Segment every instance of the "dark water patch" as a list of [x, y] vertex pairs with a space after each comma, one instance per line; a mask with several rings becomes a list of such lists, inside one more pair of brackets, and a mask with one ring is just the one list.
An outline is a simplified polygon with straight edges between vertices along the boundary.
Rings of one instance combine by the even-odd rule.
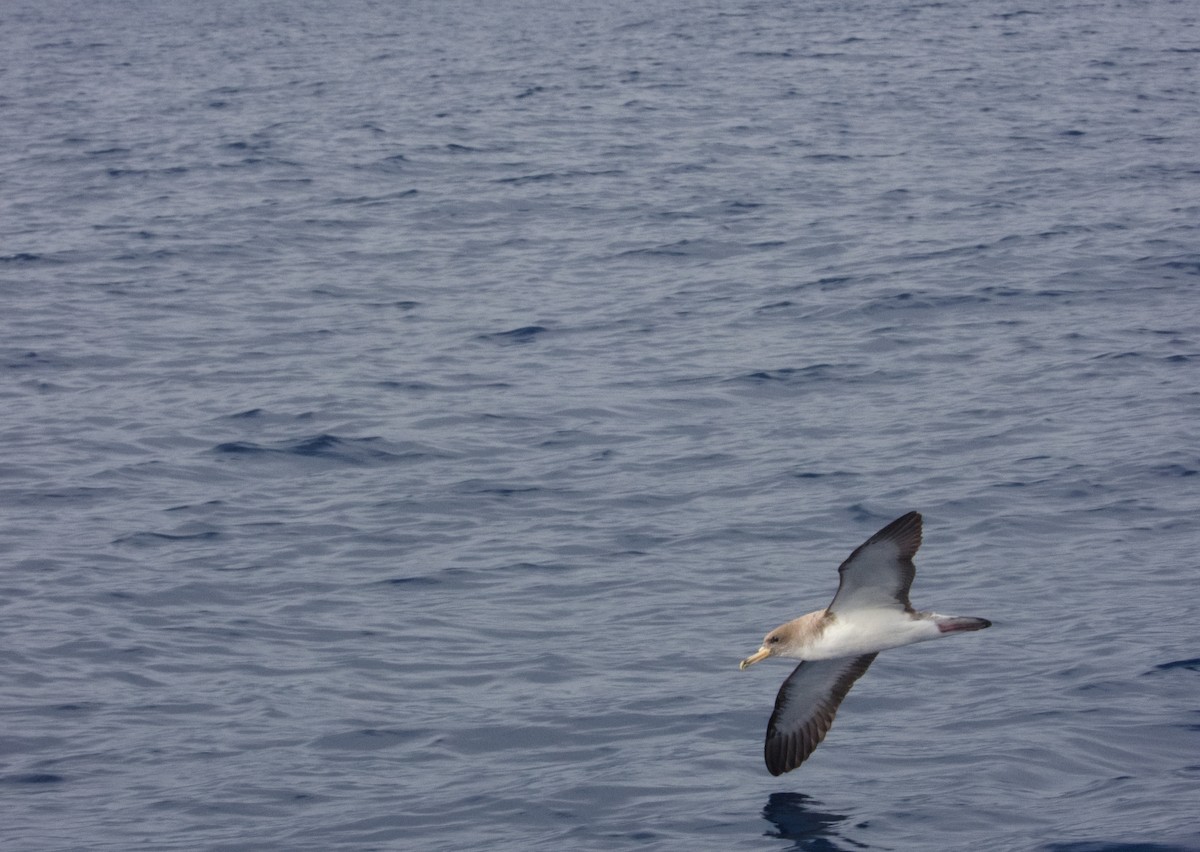
[[859, 475], [851, 472], [835, 470], [826, 472], [802, 470], [803, 471], [796, 471], [790, 474], [793, 478], [802, 479], [821, 479], [834, 478], [853, 477]]
[[1151, 470], [1161, 476], [1178, 477], [1188, 477], [1197, 475], [1199, 471], [1195, 468], [1189, 467], [1179, 464], [1169, 464], [1151, 468]]
[[51, 773], [18, 773], [8, 775], [0, 776], [0, 783], [14, 785], [49, 785], [62, 783], [66, 780], [64, 776]]
[[10, 355], [6, 360], [5, 366], [10, 369], [26, 369], [35, 367], [50, 366], [61, 366], [61, 364], [55, 360], [33, 351], [29, 351], [19, 355]]
[[1045, 484], [1048, 480], [1044, 479], [1035, 479], [1033, 480], [1011, 480], [999, 481], [991, 483], [989, 487], [994, 488], [1022, 488], [1037, 485]]
[[44, 255], [27, 252], [19, 252], [11, 255], [0, 255], [0, 263], [23, 264], [30, 264], [42, 262], [47, 259]]
[[559, 573], [568, 570], [571, 566], [558, 562], [546, 562], [542, 563], [525, 561], [522, 561], [499, 566], [496, 570], [509, 572], [542, 574], [549, 573]]
[[1029, 295], [1027, 290], [1007, 285], [988, 285], [980, 288], [978, 292], [994, 298], [1017, 298]]
[[934, 251], [909, 253], [902, 256], [902, 260], [909, 262], [921, 262], [947, 259], [956, 257], [977, 255], [985, 253], [991, 246], [985, 243], [974, 243], [967, 245], [954, 246]]
[[114, 538], [112, 544], [151, 545], [166, 542], [191, 541], [205, 541], [219, 538], [222, 534], [215, 530], [208, 530], [195, 533], [173, 534], [144, 531]]
[[[654, 220], [668, 222], [691, 221], [700, 220], [704, 218], [703, 214], [697, 211], [691, 210], [664, 210], [662, 211], [655, 211], [651, 215]], [[640, 250], [631, 250], [624, 254], [635, 254]]]
[[414, 380], [410, 381], [384, 380], [374, 383], [374, 386], [388, 390], [410, 392], [428, 392], [432, 391], [443, 390], [444, 388], [431, 382]]
[[520, 495], [540, 493], [546, 490], [540, 487], [516, 485], [473, 479], [460, 482], [454, 486], [454, 490], [462, 493], [497, 496], [506, 498]]
[[796, 385], [800, 384], [819, 383], [829, 380], [837, 370], [832, 364], [820, 363], [801, 368], [781, 368], [770, 370], [760, 370], [734, 377], [726, 380], [733, 383], [765, 384], [776, 383]]
[[356, 168], [378, 171], [396, 172], [405, 170], [409, 164], [408, 158], [402, 154], [394, 154], [385, 157], [366, 166], [357, 166]]
[[224, 500], [215, 499], [196, 504], [182, 504], [168, 507], [163, 511], [174, 512], [192, 510], [204, 507], [216, 507], [226, 505]]
[[554, 430], [551, 436], [539, 442], [538, 446], [543, 448], [600, 446], [605, 447], [615, 443], [624, 443], [639, 440], [628, 436], [616, 436], [609, 434], [599, 434], [588, 431], [573, 429]]
[[342, 438], [327, 432], [303, 438], [271, 444], [264, 444], [248, 441], [237, 441], [220, 443], [212, 451], [221, 455], [251, 457], [279, 457], [288, 456], [324, 460], [353, 465], [369, 465], [418, 461], [439, 455], [424, 448], [402, 449], [378, 437]]
[[532, 183], [539, 183], [546, 182], [557, 179], [559, 174], [551, 172], [542, 173], [510, 177], [497, 178], [493, 181], [500, 184], [521, 185]]
[[166, 175], [174, 176], [188, 173], [190, 170], [184, 166], [173, 166], [169, 167], [152, 169], [120, 168], [111, 168], [104, 170], [107, 175], [114, 178], [147, 177], [151, 176]]
[[348, 205], [353, 205], [364, 207], [387, 204], [393, 201], [410, 198], [419, 195], [419, 190], [412, 188], [379, 195], [363, 195], [336, 197], [329, 200], [329, 204]]
[[825, 153], [812, 154], [806, 155], [802, 158], [810, 162], [829, 163], [844, 163], [855, 159], [854, 156], [848, 155]]
[[1188, 259], [1186, 260], [1176, 260], [1163, 263], [1161, 267], [1174, 271], [1179, 271], [1189, 275], [1200, 275], [1200, 260]]
[[288, 425], [311, 422], [314, 418], [314, 412], [302, 412], [298, 414], [282, 413], [275, 413], [269, 410], [261, 408], [251, 408], [216, 418], [220, 421], [240, 422], [245, 421], [253, 422], [257, 425], [273, 424]]
[[221, 147], [227, 150], [231, 150], [240, 152], [247, 151], [255, 152], [264, 151], [271, 147], [271, 142], [267, 140], [256, 142], [249, 142], [240, 140], [227, 143]]
[[869, 314], [888, 314], [893, 312], [924, 311], [939, 312], [956, 309], [967, 309], [991, 304], [992, 300], [989, 296], [976, 293], [937, 294], [906, 291], [880, 297], [859, 309]]
[[318, 435], [292, 443], [281, 449], [285, 452], [301, 456], [330, 458], [335, 457], [342, 459], [357, 458], [361, 460], [362, 452], [366, 451], [367, 455], [374, 458], [392, 456], [385, 451], [376, 450], [373, 445], [382, 439], [374, 438], [345, 439], [326, 433]]
[[475, 339], [504, 344], [520, 344], [529, 343], [548, 331], [546, 327], [538, 325], [529, 325], [501, 332], [482, 334]]
[[739, 53], [740, 56], [750, 59], [792, 59], [800, 55], [789, 49], [777, 51], [750, 51]]
[[1200, 672], [1200, 658], [1191, 658], [1189, 659], [1179, 660], [1156, 665], [1153, 671], [1167, 671], [1179, 669], [1183, 669]]
[[427, 576], [412, 576], [410, 577], [400, 577], [390, 578], [381, 582], [388, 585], [412, 588], [429, 587], [441, 585], [441, 581], [436, 578]]
[[619, 253], [619, 257], [636, 257], [640, 256], [659, 257], [684, 257], [694, 254], [693, 240], [681, 240], [673, 243], [629, 250]]
[[[149, 702], [136, 705], [139, 710], [160, 714], [179, 716], [189, 716], [211, 714], [217, 707], [213, 703], [181, 701], [177, 702]], [[228, 638], [237, 638], [234, 636]]]
[[314, 748], [341, 751], [376, 751], [390, 748], [410, 742], [421, 736], [422, 732], [409, 730], [365, 728], [358, 730], [323, 736], [311, 742]]

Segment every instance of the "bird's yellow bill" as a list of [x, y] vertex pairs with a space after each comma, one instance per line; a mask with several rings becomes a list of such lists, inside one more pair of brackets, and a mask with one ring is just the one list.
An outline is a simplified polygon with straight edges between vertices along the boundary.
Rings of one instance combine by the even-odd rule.
[[769, 651], [767, 648], [763, 647], [749, 657], [743, 660], [739, 664], [739, 670], [743, 670], [749, 666], [762, 660], [769, 656]]

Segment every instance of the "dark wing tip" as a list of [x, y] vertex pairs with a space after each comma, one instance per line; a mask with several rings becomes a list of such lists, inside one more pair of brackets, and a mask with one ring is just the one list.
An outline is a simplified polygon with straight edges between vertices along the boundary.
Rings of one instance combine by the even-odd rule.
[[835, 709], [808, 721], [799, 731], [778, 735], [765, 743], [764, 754], [767, 770], [774, 776], [778, 776], [797, 768], [808, 759], [825, 738], [837, 713]]
[[912, 558], [920, 547], [922, 540], [922, 515], [916, 511], [910, 511], [890, 523], [870, 538], [865, 545], [887, 540], [893, 541], [900, 549], [901, 558]]

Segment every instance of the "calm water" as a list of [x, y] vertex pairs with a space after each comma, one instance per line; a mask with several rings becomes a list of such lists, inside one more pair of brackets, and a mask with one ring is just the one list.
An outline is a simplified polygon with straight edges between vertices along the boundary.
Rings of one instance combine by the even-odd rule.
[[[1200, 621], [1195, 614], [1200, 545], [1200, 8], [1188, 2], [699, 2], [80, 2], [16, 0], [0, 8], [0, 637], [0, 847], [17, 850], [774, 850], [1176, 850], [1200, 848]], [[991, 631], [883, 654], [850, 695], [827, 741], [799, 771], [773, 779], [762, 765], [761, 740], [785, 664], [736, 669], [769, 627], [830, 600], [840, 559], [885, 522], [911, 508], [927, 516], [914, 600], [920, 606], [993, 619]]]

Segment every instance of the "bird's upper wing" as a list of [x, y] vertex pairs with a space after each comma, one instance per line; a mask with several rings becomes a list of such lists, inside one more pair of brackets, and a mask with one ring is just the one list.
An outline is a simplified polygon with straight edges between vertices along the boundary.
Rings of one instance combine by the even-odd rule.
[[798, 767], [813, 751], [824, 738], [832, 723], [838, 707], [853, 684], [867, 669], [878, 654], [870, 653], [861, 656], [802, 662], [783, 683], [776, 698], [775, 708], [768, 725], [764, 749], [766, 765], [772, 775], [779, 775]]
[[921, 543], [922, 531], [922, 519], [918, 512], [910, 512], [889, 524], [857, 548], [839, 567], [840, 581], [838, 590], [827, 610], [833, 613], [862, 608], [899, 608], [910, 612], [909, 591], [915, 575], [915, 567], [912, 559]]

